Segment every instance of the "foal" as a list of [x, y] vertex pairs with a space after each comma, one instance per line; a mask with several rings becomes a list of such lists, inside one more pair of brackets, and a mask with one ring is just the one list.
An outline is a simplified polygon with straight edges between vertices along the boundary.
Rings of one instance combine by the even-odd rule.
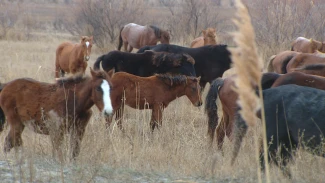
[[[156, 126], [158, 127], [162, 125], [162, 113], [169, 103], [181, 96], [186, 95], [193, 105], [198, 106], [202, 106], [201, 91], [199, 83], [200, 78], [192, 77], [181, 75], [174, 76], [166, 75], [157, 75], [149, 77], [141, 77], [123, 72], [116, 72], [112, 78], [112, 85], [111, 96], [113, 109], [113, 113], [116, 113], [116, 118], [118, 126], [122, 129], [122, 123], [121, 118], [123, 115], [124, 104], [136, 109], [152, 109], [152, 115], [150, 123], [152, 132]], [[107, 119], [107, 127], [109, 127], [112, 121], [112, 116]]]
[[87, 67], [87, 62], [90, 58], [90, 56], [92, 45], [93, 37], [82, 36], [81, 39], [80, 43], [74, 44], [70, 42], [65, 42], [60, 44], [57, 49], [56, 52], [55, 74], [55, 78], [59, 78], [59, 72], [63, 78], [65, 72], [74, 74], [78, 72], [86, 73], [85, 72], [85, 71]]
[[0, 126], [1, 132], [3, 128], [5, 117], [10, 128], [9, 132], [5, 140], [4, 147], [4, 151], [8, 152], [14, 147], [18, 147], [22, 145], [22, 133], [25, 127], [29, 127], [37, 133], [48, 135], [52, 135], [53, 147], [58, 153], [65, 133], [69, 132], [71, 136], [70, 146], [73, 159], [77, 157], [80, 151], [80, 145], [88, 122], [92, 114], [91, 108], [94, 104], [106, 117], [112, 114], [112, 107], [109, 94], [110, 90], [110, 79], [104, 71], [96, 72], [91, 69], [91, 77], [84, 77], [80, 75], [73, 77], [61, 79], [53, 84], [41, 82], [28, 78], [22, 78], [11, 81], [2, 89], [0, 97], [0, 113], [4, 114], [0, 120]]

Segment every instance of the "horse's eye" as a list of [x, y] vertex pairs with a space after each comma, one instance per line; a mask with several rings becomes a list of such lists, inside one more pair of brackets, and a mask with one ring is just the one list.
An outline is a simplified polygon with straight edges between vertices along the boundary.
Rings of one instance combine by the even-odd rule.
[[96, 86], [96, 91], [102, 91], [102, 89], [99, 85], [97, 88]]

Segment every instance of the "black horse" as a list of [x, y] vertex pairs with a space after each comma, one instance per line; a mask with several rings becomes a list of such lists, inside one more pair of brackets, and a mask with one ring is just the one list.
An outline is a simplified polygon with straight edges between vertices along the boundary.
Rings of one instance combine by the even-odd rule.
[[225, 71], [230, 68], [231, 60], [230, 56], [231, 54], [227, 49], [227, 45], [210, 45], [197, 48], [191, 48], [168, 44], [160, 44], [153, 46], [146, 46], [139, 49], [137, 53], [142, 53], [146, 50], [151, 50], [159, 52], [184, 53], [188, 54], [194, 58], [195, 62], [194, 68], [197, 76], [201, 76], [200, 84], [203, 89], [208, 81], [211, 85], [211, 82], [215, 79], [222, 76]]
[[[309, 87], [307, 87], [290, 84], [268, 89], [263, 91], [266, 125], [266, 135], [269, 148], [268, 149], [268, 158], [277, 165], [284, 171], [284, 174], [291, 178], [291, 173], [286, 168], [288, 161], [292, 159], [294, 154], [293, 150], [296, 150], [300, 145], [310, 152], [320, 156], [325, 156], [324, 152], [322, 149], [322, 144], [325, 132], [325, 101], [325, 91]], [[235, 123], [235, 148], [232, 161], [232, 165], [238, 154], [242, 140], [247, 131], [247, 125], [238, 113]], [[262, 167], [264, 170], [264, 160], [263, 151], [260, 150], [261, 153], [260, 158]], [[281, 157], [280, 161], [277, 161], [276, 155], [277, 155], [278, 150]]]
[[194, 66], [195, 60], [190, 56], [186, 54], [178, 54], [162, 52], [145, 51], [144, 53], [132, 53], [117, 51], [112, 51], [99, 57], [94, 64], [94, 69], [97, 70], [100, 68], [100, 63], [102, 63], [102, 68], [107, 72], [114, 68], [116, 72], [127, 72], [131, 74], [143, 77], [147, 77], [156, 74], [168, 73], [173, 74], [178, 74], [190, 76], [196, 76]]

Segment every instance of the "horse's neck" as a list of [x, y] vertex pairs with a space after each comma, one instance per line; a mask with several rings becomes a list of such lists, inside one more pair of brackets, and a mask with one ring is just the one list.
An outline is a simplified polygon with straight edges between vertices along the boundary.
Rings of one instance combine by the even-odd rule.
[[83, 62], [84, 57], [83, 59], [84, 56], [82, 50], [82, 45], [80, 43], [76, 43], [78, 44], [75, 44], [73, 50], [74, 50], [76, 55], [77, 55], [77, 59], [80, 60], [82, 60]]
[[74, 92], [75, 98], [75, 102], [76, 112], [85, 111], [86, 111], [92, 107], [94, 103], [91, 99], [91, 93], [92, 91], [91, 86], [90, 79], [87, 79], [87, 80], [75, 86], [71, 86], [71, 88]]
[[179, 84], [171, 86], [170, 86], [165, 83], [164, 84], [165, 88], [165, 92], [168, 94], [165, 95], [166, 99], [168, 102], [169, 103], [178, 97], [180, 97], [184, 95], [185, 95], [185, 88], [184, 84]]

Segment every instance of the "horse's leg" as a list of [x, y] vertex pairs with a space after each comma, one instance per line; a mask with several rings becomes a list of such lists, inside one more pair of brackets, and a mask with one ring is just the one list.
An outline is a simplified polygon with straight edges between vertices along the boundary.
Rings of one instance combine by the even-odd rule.
[[128, 50], [128, 42], [123, 42], [124, 51], [127, 52]]
[[70, 147], [72, 151], [72, 158], [74, 161], [79, 154], [80, 152], [80, 146], [82, 139], [84, 135], [85, 129], [92, 114], [92, 113], [90, 110], [86, 112], [82, 114], [81, 113], [79, 117], [76, 121], [76, 126], [72, 126], [71, 129], [72, 127], [70, 134], [71, 135], [70, 142]]
[[217, 135], [217, 139], [218, 149], [221, 150], [222, 150], [223, 145], [225, 136], [226, 134], [227, 127], [229, 122], [229, 118], [227, 114], [225, 113], [223, 113], [223, 116], [221, 121], [216, 130]]
[[63, 159], [62, 148], [61, 148], [64, 136], [63, 129], [56, 129], [56, 132], [55, 130], [52, 139], [51, 137], [53, 151], [52, 152], [52, 157], [55, 158], [57, 154], [58, 159], [62, 162], [63, 162]]
[[60, 75], [61, 71], [58, 61], [56, 61], [55, 68], [55, 78], [59, 78], [59, 73]]
[[152, 115], [150, 123], [150, 124], [151, 127], [152, 133], [157, 125], [157, 128], [162, 125], [162, 113], [163, 109], [162, 108], [161, 110], [159, 105], [154, 105], [152, 109]]
[[128, 52], [132, 52], [133, 48], [130, 44], [128, 47]]
[[122, 132], [124, 132], [124, 130], [122, 126], [123, 119], [124, 107], [124, 102], [122, 101], [121, 105], [118, 109], [116, 113], [116, 117], [115, 120], [117, 123], [117, 125]]
[[65, 71], [61, 69], [60, 70], [61, 77], [64, 77], [65, 73]]
[[10, 125], [10, 129], [8, 134], [6, 138], [5, 137], [4, 151], [5, 153], [10, 152], [10, 150], [14, 147], [18, 147], [22, 145], [22, 140], [21, 135], [23, 131], [25, 126], [22, 124], [19, 118], [19, 117], [14, 114], [12, 115], [8, 115], [7, 120]]

